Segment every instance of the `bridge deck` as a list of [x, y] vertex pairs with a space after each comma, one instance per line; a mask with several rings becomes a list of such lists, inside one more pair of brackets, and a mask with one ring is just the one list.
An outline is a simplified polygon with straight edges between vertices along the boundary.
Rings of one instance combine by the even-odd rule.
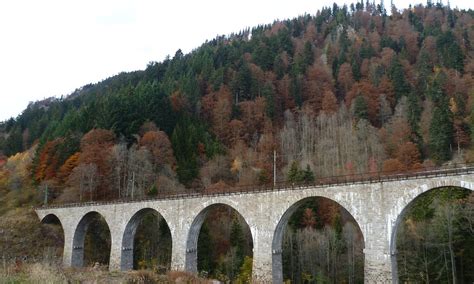
[[394, 181], [423, 179], [432, 177], [449, 176], [464, 174], [474, 173], [474, 164], [453, 164], [448, 166], [427, 168], [409, 172], [377, 172], [347, 175], [324, 177], [318, 178], [314, 183], [292, 183], [285, 181], [274, 184], [256, 185], [257, 184], [236, 186], [208, 192], [205, 189], [199, 188], [190, 189], [190, 192], [182, 193], [178, 193], [171, 191], [158, 193], [158, 195], [151, 197], [130, 199], [132, 198], [125, 198], [103, 201], [97, 201], [43, 205], [34, 209], [44, 209], [59, 208], [78, 207], [96, 205], [103, 205], [140, 202], [158, 200], [167, 200], [182, 199], [204, 197], [212, 197], [239, 194], [289, 190], [296, 189], [348, 185], [378, 183]]

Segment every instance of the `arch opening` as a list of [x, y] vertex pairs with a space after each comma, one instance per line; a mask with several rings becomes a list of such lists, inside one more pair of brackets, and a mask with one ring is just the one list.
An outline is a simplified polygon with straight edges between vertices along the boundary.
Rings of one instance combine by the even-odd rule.
[[57, 216], [53, 214], [47, 214], [41, 221], [41, 235], [43, 240], [45, 240], [43, 251], [43, 261], [47, 263], [54, 264], [61, 264], [62, 260], [64, 245], [64, 232], [63, 227], [61, 222]]
[[364, 239], [361, 229], [352, 215], [338, 203], [330, 199], [319, 197], [307, 197], [290, 206], [282, 216], [275, 230], [272, 245], [272, 263], [273, 283], [282, 283], [286, 280], [297, 283], [309, 282], [360, 283], [364, 282]]
[[392, 268], [392, 276], [394, 281], [405, 282], [415, 282], [413, 281], [448, 283], [470, 283], [474, 282], [474, 240], [474, 192], [468, 189], [460, 187], [437, 187], [419, 195], [409, 203], [398, 216], [392, 232], [391, 242]]
[[252, 272], [253, 244], [252, 235], [248, 224], [239, 212], [229, 205], [223, 204], [214, 204], [207, 207], [198, 214], [192, 224], [188, 236], [186, 248], [186, 270], [195, 273], [199, 272], [200, 275], [217, 279], [221, 281], [240, 281], [246, 283], [251, 280]]
[[109, 265], [111, 245], [111, 235], [109, 227], [104, 217], [99, 212], [92, 211], [83, 216], [76, 228], [73, 240], [73, 250], [71, 264], [74, 267], [94, 266], [98, 265], [107, 266]]
[[126, 226], [122, 241], [121, 264], [121, 270], [144, 269], [151, 269], [163, 273], [170, 269], [171, 263], [172, 242], [170, 229], [165, 219], [156, 210], [149, 208], [145, 208], [135, 213]]

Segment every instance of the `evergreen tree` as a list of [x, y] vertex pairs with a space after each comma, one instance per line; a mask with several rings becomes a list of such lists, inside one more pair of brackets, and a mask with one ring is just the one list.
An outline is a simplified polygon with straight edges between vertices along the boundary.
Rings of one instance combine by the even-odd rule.
[[364, 119], [368, 119], [368, 108], [367, 103], [363, 96], [361, 94], [354, 99], [353, 106], [353, 108], [354, 116], [356, 120]]
[[300, 171], [298, 165], [296, 161], [293, 161], [290, 167], [288, 174], [288, 181], [291, 182], [299, 182], [300, 180]]
[[244, 251], [245, 239], [243, 233], [242, 228], [238, 220], [234, 220], [232, 224], [230, 238], [231, 248], [232, 246], [235, 250], [235, 258], [232, 265], [233, 272], [233, 276], [236, 276], [238, 274], [239, 270], [242, 265], [244, 261]]
[[463, 73], [464, 67], [464, 56], [463, 52], [458, 43], [454, 35], [451, 31], [447, 31], [441, 34], [437, 39], [436, 43], [437, 45], [437, 49], [439, 53], [439, 57], [444, 66], [455, 69]]
[[401, 64], [398, 58], [398, 56], [395, 56], [392, 60], [389, 70], [389, 76], [392, 82], [396, 97], [397, 101], [403, 96], [409, 94], [410, 90], [410, 86], [405, 77], [405, 73]]
[[303, 180], [307, 183], [313, 183], [315, 181], [315, 177], [314, 174], [309, 165], [306, 165], [306, 169], [303, 172]]
[[201, 228], [198, 239], [197, 255], [198, 261], [197, 259], [198, 268], [199, 273], [204, 271], [212, 274], [215, 268], [215, 262], [213, 259], [212, 252], [213, 244], [211, 236], [209, 230], [208, 226], [204, 223]]
[[435, 106], [432, 119], [429, 130], [430, 138], [430, 155], [435, 161], [439, 163], [449, 160], [451, 156], [451, 150], [453, 135], [453, 127], [451, 115], [447, 99], [444, 104], [440, 104]]

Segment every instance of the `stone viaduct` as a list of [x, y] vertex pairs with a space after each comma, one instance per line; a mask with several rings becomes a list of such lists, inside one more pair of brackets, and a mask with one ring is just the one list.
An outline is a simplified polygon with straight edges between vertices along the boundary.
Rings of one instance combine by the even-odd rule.
[[261, 189], [257, 191], [218, 193], [220, 194], [170, 196], [160, 199], [125, 202], [93, 203], [37, 208], [36, 212], [43, 223], [54, 217], [59, 219], [64, 231], [63, 265], [80, 267], [83, 263], [85, 233], [94, 213], [102, 215], [109, 227], [111, 235], [110, 270], [126, 270], [133, 269], [133, 240], [137, 225], [145, 212], [157, 212], [164, 218], [170, 228], [172, 240], [172, 252], [171, 269], [197, 272], [197, 242], [200, 229], [205, 217], [214, 204], [223, 204], [229, 206], [241, 214], [249, 226], [253, 240], [253, 282], [264, 283], [282, 283], [282, 242], [283, 230], [290, 216], [307, 197], [324, 197], [336, 202], [347, 210], [357, 222], [364, 238], [364, 275], [365, 283], [397, 283], [397, 275], [395, 238], [398, 225], [406, 209], [414, 199], [424, 192], [441, 187], [452, 186], [474, 190], [474, 167], [464, 167], [451, 170], [440, 170], [420, 173], [407, 176], [395, 175], [348, 182], [340, 180], [331, 184], [321, 184], [310, 186], [295, 186], [283, 188]]

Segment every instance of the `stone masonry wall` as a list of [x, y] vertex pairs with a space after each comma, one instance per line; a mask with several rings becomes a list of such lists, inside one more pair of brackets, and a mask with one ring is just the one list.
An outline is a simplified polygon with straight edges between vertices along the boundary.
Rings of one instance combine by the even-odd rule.
[[309, 197], [326, 197], [340, 204], [353, 216], [363, 233], [365, 245], [365, 261], [364, 270], [366, 283], [385, 283], [396, 282], [396, 271], [392, 271], [392, 252], [395, 251], [393, 237], [402, 214], [407, 205], [422, 193], [434, 188], [445, 186], [456, 186], [474, 189], [474, 173], [455, 176], [432, 177], [423, 179], [409, 179], [401, 181], [393, 181], [321, 187], [302, 187], [276, 191], [242, 193], [214, 196], [159, 200], [73, 207], [36, 209], [36, 212], [41, 220], [49, 214], [55, 214], [59, 219], [64, 229], [65, 239], [63, 262], [65, 266], [82, 262], [74, 259], [74, 235], [81, 220], [88, 212], [97, 212], [105, 218], [111, 233], [111, 253], [109, 266], [111, 270], [120, 270], [122, 254], [126, 256], [128, 247], [123, 247], [122, 239], [127, 225], [135, 214], [145, 208], [156, 210], [166, 221], [170, 229], [172, 238], [172, 269], [181, 270], [196, 271], [196, 243], [190, 238], [189, 233], [196, 234], [200, 228], [200, 222], [195, 222], [195, 218], [213, 204], [225, 204], [239, 212], [249, 225], [253, 240], [253, 275], [254, 281], [261, 283], [282, 282], [281, 253], [281, 231], [284, 227], [292, 210], [296, 208], [299, 201]]

